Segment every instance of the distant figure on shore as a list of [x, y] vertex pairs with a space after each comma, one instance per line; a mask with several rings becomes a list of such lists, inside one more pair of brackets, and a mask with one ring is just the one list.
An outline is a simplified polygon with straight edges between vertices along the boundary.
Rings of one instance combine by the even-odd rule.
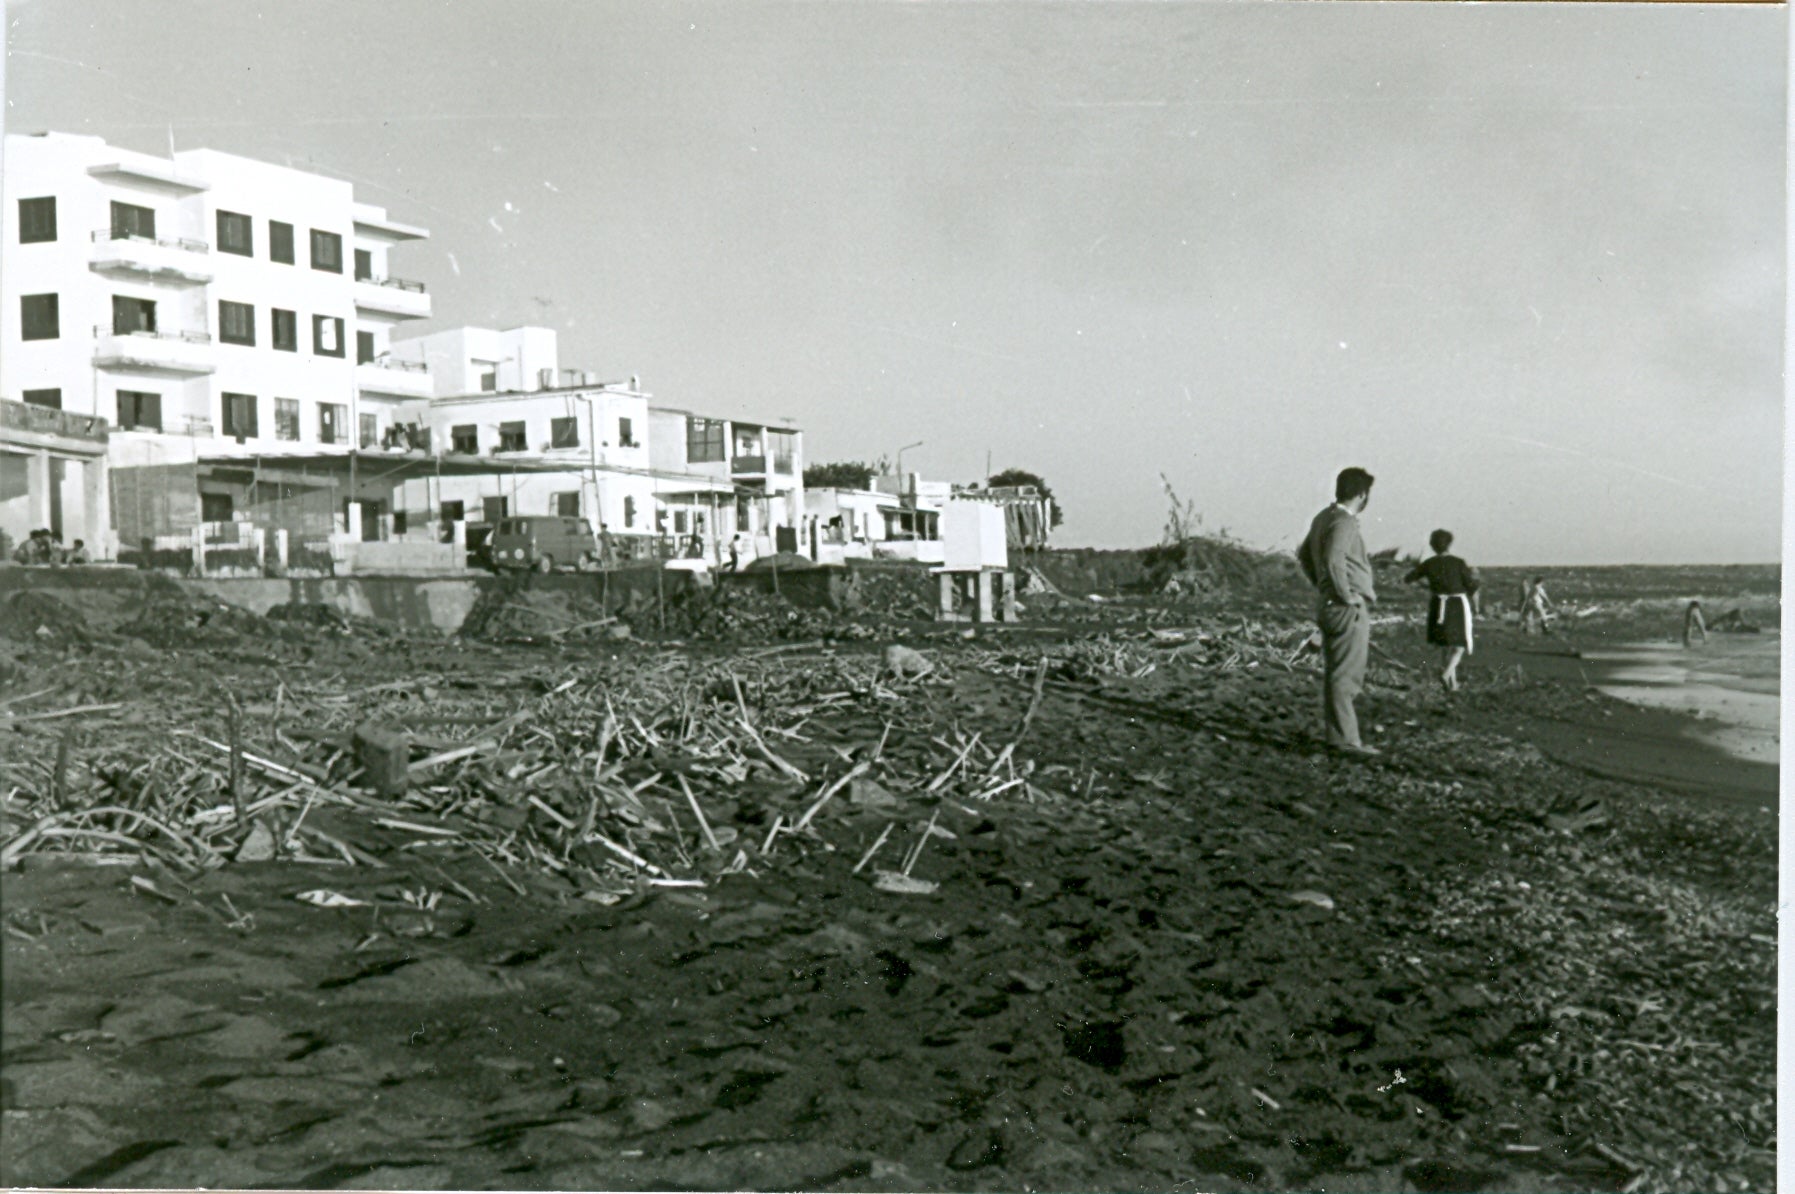
[[1760, 634], [1760, 626], [1746, 620], [1739, 610], [1734, 609], [1719, 617], [1713, 625], [1712, 630], [1734, 633]]
[[1698, 634], [1704, 644], [1708, 638], [1708, 632], [1699, 600], [1691, 600], [1688, 605], [1685, 614], [1682, 638], [1684, 648], [1690, 647], [1694, 635]]
[[1362, 757], [1381, 753], [1361, 740], [1354, 702], [1362, 687], [1368, 664], [1370, 641], [1369, 605], [1376, 601], [1372, 568], [1357, 518], [1367, 505], [1375, 477], [1356, 466], [1339, 472], [1336, 482], [1336, 501], [1317, 514], [1297, 555], [1305, 576], [1317, 589], [1319, 601], [1317, 615], [1324, 656], [1324, 719], [1327, 745], [1339, 751]]
[[1550, 634], [1551, 601], [1546, 591], [1543, 577], [1537, 576], [1524, 583], [1521, 613], [1521, 631], [1525, 634]]
[[1429, 544], [1435, 554], [1414, 567], [1405, 578], [1407, 583], [1427, 582], [1430, 592], [1426, 634], [1428, 643], [1441, 647], [1442, 663], [1441, 681], [1448, 691], [1457, 691], [1459, 687], [1457, 669], [1463, 658], [1473, 650], [1474, 597], [1480, 586], [1474, 570], [1463, 559], [1448, 553], [1454, 538], [1449, 531], [1438, 529], [1430, 535]]

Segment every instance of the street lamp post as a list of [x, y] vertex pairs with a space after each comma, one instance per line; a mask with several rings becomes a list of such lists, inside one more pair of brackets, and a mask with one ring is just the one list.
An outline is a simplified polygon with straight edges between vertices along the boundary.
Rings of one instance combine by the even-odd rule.
[[906, 445], [897, 450], [896, 457], [896, 471], [900, 485], [900, 496], [902, 496], [905, 476], [902, 466], [902, 458], [905, 451], [924, 445], [926, 441], [919, 441]]

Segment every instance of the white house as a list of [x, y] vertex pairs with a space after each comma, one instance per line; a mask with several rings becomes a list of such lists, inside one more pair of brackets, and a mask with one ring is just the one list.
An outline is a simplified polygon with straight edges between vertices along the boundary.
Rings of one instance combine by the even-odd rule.
[[741, 535], [750, 557], [782, 550], [801, 551], [799, 532], [804, 523], [803, 438], [800, 429], [704, 415], [686, 409], [650, 404], [650, 453], [664, 532], [676, 535], [697, 534], [708, 545], [722, 545]]
[[[112, 482], [132, 488], [128, 510], [142, 512], [146, 485], [161, 504], [198, 505], [206, 521], [227, 521], [244, 498], [243, 485], [204, 482], [204, 462], [339, 454], [379, 442], [397, 404], [434, 393], [426, 366], [389, 356], [393, 327], [432, 314], [423, 285], [391, 276], [387, 261], [392, 247], [427, 236], [426, 230], [390, 219], [384, 209], [356, 201], [349, 182], [203, 148], [163, 157], [121, 149], [89, 135], [6, 135], [0, 182], [0, 397], [109, 421]], [[162, 518], [145, 516], [126, 536], [159, 528]]]

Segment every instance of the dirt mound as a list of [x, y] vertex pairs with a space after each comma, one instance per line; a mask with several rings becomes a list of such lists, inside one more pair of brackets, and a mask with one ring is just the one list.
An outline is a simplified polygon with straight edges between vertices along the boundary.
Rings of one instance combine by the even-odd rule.
[[272, 621], [333, 631], [348, 632], [351, 627], [351, 619], [339, 609], [320, 603], [290, 602], [277, 605], [268, 611], [265, 617]]
[[791, 552], [780, 552], [771, 556], [759, 557], [748, 563], [742, 570], [749, 573], [758, 573], [774, 571], [785, 572], [807, 570], [818, 567], [813, 561], [803, 555]]
[[290, 640], [302, 637], [297, 631], [218, 598], [193, 594], [150, 601], [137, 617], [119, 627], [119, 632], [163, 649], [227, 645], [245, 639]]
[[1286, 553], [1261, 552], [1230, 541], [1205, 537], [1191, 537], [1179, 543], [1161, 545], [1141, 552], [1143, 579], [1148, 589], [1172, 596], [1262, 595], [1268, 592], [1298, 594], [1307, 590], [1295, 559]]
[[88, 636], [88, 628], [85, 618], [77, 611], [54, 597], [34, 591], [23, 591], [11, 595], [0, 604], [0, 637], [21, 641], [43, 641], [62, 643], [84, 641]]
[[846, 591], [846, 604], [857, 614], [896, 618], [930, 618], [934, 612], [934, 579], [922, 568], [875, 567], [857, 568], [850, 569], [851, 582]]
[[458, 632], [461, 636], [490, 642], [523, 643], [564, 641], [615, 636], [616, 619], [606, 615], [600, 602], [592, 597], [562, 589], [494, 589], [482, 594], [468, 613]]

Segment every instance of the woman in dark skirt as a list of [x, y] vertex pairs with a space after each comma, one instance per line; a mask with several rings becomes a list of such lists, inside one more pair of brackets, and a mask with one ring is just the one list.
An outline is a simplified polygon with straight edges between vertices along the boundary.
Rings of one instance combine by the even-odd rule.
[[1428, 541], [1435, 554], [1415, 567], [1406, 578], [1408, 584], [1426, 580], [1431, 594], [1427, 623], [1427, 641], [1442, 648], [1442, 682], [1448, 690], [1455, 691], [1459, 688], [1457, 669], [1460, 662], [1473, 648], [1473, 600], [1480, 584], [1475, 571], [1459, 557], [1448, 553], [1454, 537], [1447, 530], [1435, 530]]

